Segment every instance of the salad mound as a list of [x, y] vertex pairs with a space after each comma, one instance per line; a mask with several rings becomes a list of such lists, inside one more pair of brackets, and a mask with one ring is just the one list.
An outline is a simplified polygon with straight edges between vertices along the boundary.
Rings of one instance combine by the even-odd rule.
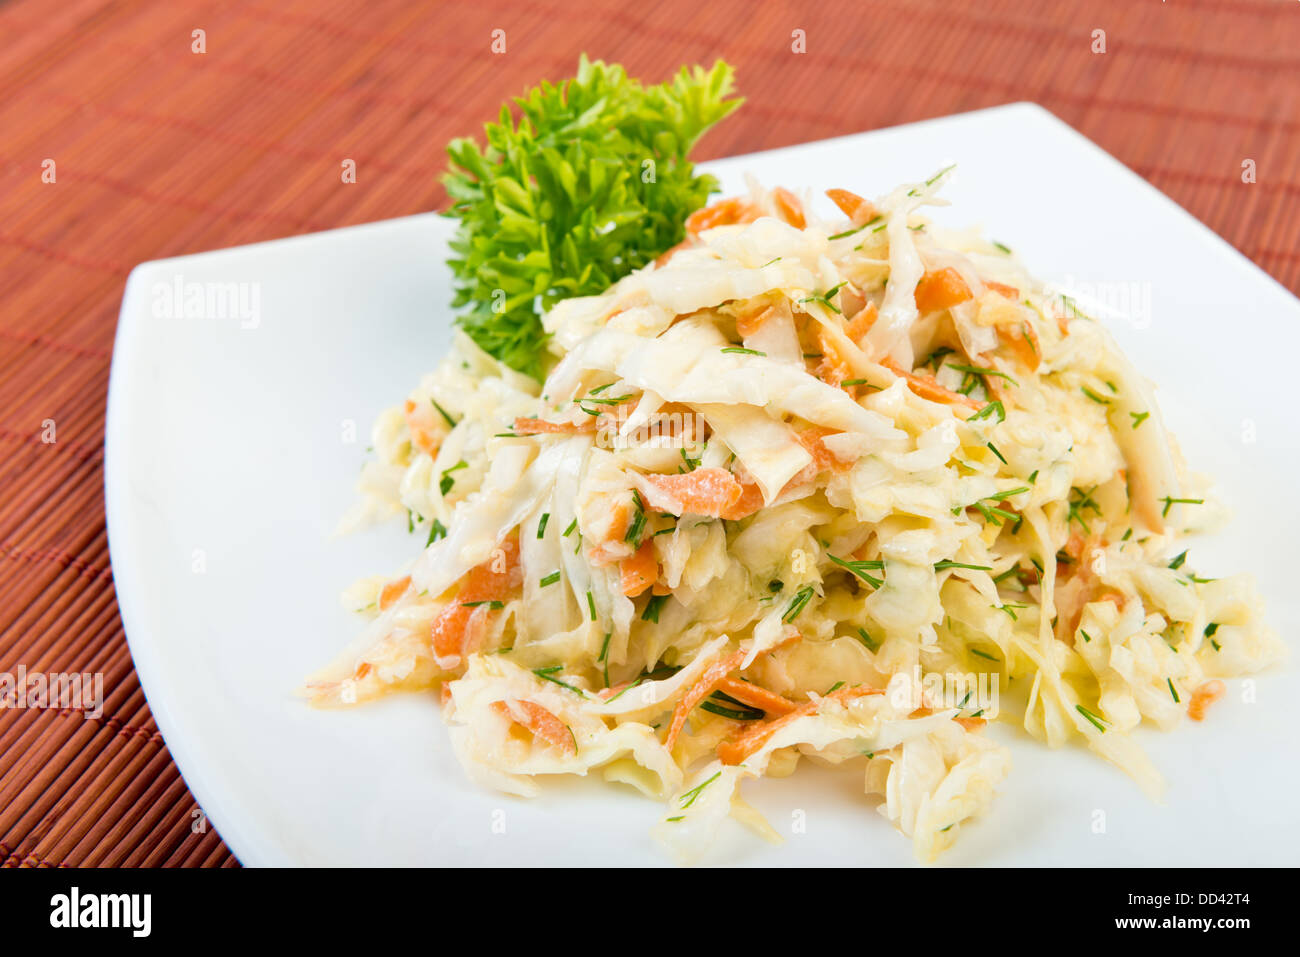
[[427, 540], [405, 567], [355, 584], [345, 600], [371, 620], [356, 643], [305, 687], [314, 703], [347, 706], [397, 691], [439, 691], [452, 742], [469, 775], [514, 795], [535, 794], [539, 776], [595, 772], [665, 802], [657, 834], [685, 861], [698, 859], [722, 820], [732, 814], [770, 838], [778, 835], [739, 795], [745, 778], [789, 775], [802, 758], [852, 767], [881, 813], [930, 861], [990, 802], [1011, 761], [986, 731], [990, 721], [1016, 724], [1050, 747], [1080, 742], [1158, 795], [1162, 778], [1128, 733], [1144, 721], [1162, 729], [1206, 717], [1229, 679], [1277, 662], [1283, 646], [1259, 619], [1260, 602], [1249, 577], [1200, 578], [1181, 540], [1222, 517], [1203, 480], [1188, 471], [1144, 381], [1096, 318], [1029, 276], [1004, 246], [935, 225], [924, 216], [951, 171], [871, 199], [834, 189], [822, 216], [809, 196], [757, 186], [691, 214], [681, 243], [597, 294], [558, 301], [544, 315], [544, 381], [515, 371], [458, 330], [451, 354], [376, 425], [356, 520], [404, 518]]

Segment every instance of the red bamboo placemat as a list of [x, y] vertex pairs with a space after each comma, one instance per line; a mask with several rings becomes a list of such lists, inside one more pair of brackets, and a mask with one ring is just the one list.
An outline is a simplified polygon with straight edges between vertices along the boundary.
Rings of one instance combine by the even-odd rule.
[[[1172, 196], [1289, 287], [1300, 292], [1300, 5], [1286, 0], [1156, 0], [985, 2], [978, 9], [941, 0], [757, 4], [736, 0], [639, 4], [538, 0], [150, 2], [146, 0], [17, 0], [0, 7], [0, 476], [0, 671], [103, 673], [104, 714], [88, 721], [76, 711], [34, 708], [0, 710], [0, 863], [11, 866], [234, 865], [234, 858], [204, 819], [167, 753], [133, 670], [113, 594], [102, 503], [103, 423], [113, 335], [125, 274], [142, 261], [438, 208], [443, 146], [451, 136], [475, 133], [505, 97], [538, 80], [571, 73], [579, 51], [625, 63], [633, 74], [657, 81], [682, 62], [732, 61], [748, 104], [706, 139], [702, 156], [748, 152], [1022, 99], [1046, 105]], [[356, 160], [357, 184], [341, 185], [340, 163]], [[505, 53], [491, 52], [494, 30], [505, 31]], [[1245, 162], [1253, 161], [1256, 183], [1242, 181]], [[202, 30], [205, 52], [194, 52], [195, 30]]]

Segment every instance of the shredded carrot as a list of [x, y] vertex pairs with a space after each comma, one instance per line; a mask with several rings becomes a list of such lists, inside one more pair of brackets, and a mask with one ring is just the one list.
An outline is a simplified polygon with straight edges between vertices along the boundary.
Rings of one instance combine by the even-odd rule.
[[619, 567], [623, 594], [628, 597], [636, 597], [652, 586], [658, 578], [659, 566], [652, 537], [647, 538], [630, 557], [621, 561]]
[[509, 701], [495, 701], [492, 706], [494, 710], [528, 730], [533, 735], [567, 756], [577, 755], [577, 746], [571, 729], [547, 709], [531, 701], [517, 699]]
[[610, 687], [602, 689], [596, 692], [596, 696], [602, 700], [608, 700], [621, 693], [633, 684], [634, 682], [630, 680], [611, 685]]
[[968, 731], [975, 731], [984, 727], [987, 723], [986, 719], [978, 717], [972, 717], [958, 716], [953, 719], [960, 725]]
[[1055, 599], [1057, 617], [1053, 627], [1059, 640], [1072, 646], [1086, 605], [1096, 601], [1109, 601], [1122, 611], [1127, 602], [1123, 593], [1101, 583], [1093, 569], [1094, 552], [1105, 547], [1106, 543], [1101, 535], [1094, 533], [1085, 538], [1077, 532], [1073, 532], [1062, 549], [1072, 561], [1058, 565], [1058, 580]]
[[736, 319], [737, 331], [743, 337], [747, 337], [756, 333], [766, 321], [774, 315], [776, 310], [770, 306], [765, 307], [738, 315]]
[[744, 488], [731, 472], [724, 468], [696, 468], [690, 472], [666, 475], [648, 474], [645, 479], [660, 495], [653, 496], [651, 504], [658, 508], [677, 514], [689, 513], [713, 517], [725, 517], [744, 497]]
[[431, 455], [435, 454], [440, 443], [431, 428], [433, 424], [432, 417], [432, 409], [419, 407], [412, 399], [406, 399], [404, 406], [405, 417], [410, 432], [412, 445], [418, 449]]
[[861, 226], [878, 214], [872, 203], [854, 193], [847, 190], [835, 188], [827, 190], [825, 194], [833, 201], [840, 210], [852, 220], [855, 226]]
[[1091, 547], [1091, 540], [1085, 539], [1081, 532], [1077, 531], [1072, 531], [1061, 550], [1072, 559], [1072, 563], [1077, 564], [1083, 555], [1085, 548]]
[[865, 695], [884, 694], [880, 690], [867, 687], [842, 688], [818, 700], [811, 700], [778, 717], [751, 725], [735, 737], [720, 743], [717, 749], [718, 756], [725, 765], [738, 765], [767, 743], [773, 735], [799, 718], [816, 713], [822, 700], [831, 699], [842, 702]]
[[844, 468], [845, 464], [826, 448], [823, 440], [827, 436], [840, 433], [833, 430], [821, 427], [814, 427], [796, 432], [796, 439], [813, 457], [813, 465], [818, 471], [840, 469]]
[[596, 431], [597, 424], [595, 416], [589, 416], [586, 421], [576, 424], [567, 422], [561, 423], [551, 422], [543, 419], [522, 417], [516, 419], [514, 423], [514, 430], [516, 434], [523, 436], [541, 434], [572, 434]]
[[453, 601], [436, 616], [431, 626], [431, 643], [437, 659], [457, 658], [466, 652], [474, 622], [483, 623], [492, 610], [489, 604], [475, 604], [504, 600], [518, 583], [519, 561], [519, 548], [517, 533], [501, 543], [501, 554], [470, 570], [464, 577]]
[[1029, 323], [1024, 323], [1019, 330], [1012, 330], [1000, 325], [997, 329], [1000, 340], [1007, 346], [1015, 357], [1031, 370], [1036, 370], [1041, 360], [1038, 336]]
[[921, 398], [942, 403], [964, 405], [974, 409], [979, 405], [969, 397], [943, 387], [931, 376], [907, 372], [891, 359], [885, 357], [880, 364], [904, 379], [912, 391]]
[[860, 311], [851, 318], [845, 328], [846, 335], [855, 342], [859, 342], [871, 329], [878, 317], [878, 311], [874, 302], [868, 302]]
[[1217, 679], [1213, 679], [1202, 684], [1195, 689], [1188, 706], [1188, 714], [1193, 720], [1202, 721], [1209, 705], [1223, 697], [1226, 692], [1226, 687], [1223, 681]]
[[715, 689], [751, 707], [764, 711], [769, 715], [778, 717], [789, 713], [798, 706], [785, 697], [751, 682], [745, 681], [739, 678], [725, 677], [717, 683]]
[[757, 484], [743, 484], [740, 498], [733, 505], [718, 516], [726, 520], [737, 521], [754, 514], [764, 506], [764, 497]]
[[793, 193], [783, 187], [776, 187], [773, 192], [774, 201], [781, 218], [790, 225], [798, 229], [805, 229], [806, 221], [801, 202]]
[[381, 590], [378, 599], [378, 606], [381, 611], [385, 610], [395, 603], [408, 588], [411, 580], [409, 575], [402, 578], [386, 583]]
[[674, 708], [665, 746], [671, 750], [691, 711], [706, 697], [713, 692], [720, 681], [743, 662], [745, 655], [743, 651], [737, 651], [712, 663], [681, 697]]
[[632, 518], [633, 498], [631, 495], [617, 499], [610, 513], [609, 529], [621, 538], [628, 532]]
[[355, 681], [365, 678], [371, 671], [372, 667], [369, 662], [363, 662], [355, 669], [354, 676]]
[[926, 272], [918, 283], [914, 295], [916, 305], [921, 314], [947, 309], [971, 298], [971, 290], [959, 273], [951, 267], [946, 267], [941, 270]]
[[462, 653], [467, 640], [471, 615], [474, 610], [457, 601], [442, 610], [435, 618], [431, 626], [431, 640], [436, 656], [441, 659], [458, 658]]
[[688, 233], [697, 234], [717, 226], [751, 222], [757, 218], [757, 212], [750, 201], [742, 197], [729, 197], [694, 212], [687, 217], [685, 224]]
[[[819, 379], [829, 385], [841, 388], [844, 381], [852, 378], [852, 368], [849, 362], [840, 352], [833, 338], [819, 325], [816, 331], [816, 337], [820, 351], [820, 358], [814, 372]], [[856, 386], [843, 387], [856, 398]]]
[[987, 288], [1009, 299], [1018, 299], [1019, 295], [1018, 288], [995, 281], [985, 280], [984, 283]]

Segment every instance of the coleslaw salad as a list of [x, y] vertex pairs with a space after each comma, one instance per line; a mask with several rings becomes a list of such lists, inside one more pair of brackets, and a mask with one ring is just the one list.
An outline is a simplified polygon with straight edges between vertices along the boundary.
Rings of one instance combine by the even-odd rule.
[[745, 777], [789, 775], [801, 759], [854, 766], [881, 812], [932, 861], [991, 800], [1011, 761], [982, 731], [989, 719], [1016, 723], [1049, 746], [1081, 742], [1158, 798], [1162, 778], [1127, 733], [1144, 721], [1163, 729], [1205, 717], [1227, 679], [1269, 666], [1283, 655], [1247, 576], [1208, 580], [1195, 575], [1182, 537], [1224, 519], [1203, 478], [1188, 472], [1147, 385], [1096, 318], [1026, 274], [1009, 251], [970, 232], [942, 230], [923, 215], [950, 174], [949, 169], [873, 200], [831, 189], [838, 216], [818, 217], [808, 197], [758, 187], [692, 214], [685, 243], [596, 296], [561, 301], [544, 318], [551, 356], [544, 383], [511, 370], [458, 333], [452, 354], [374, 426], [375, 459], [362, 472], [362, 501], [347, 523], [404, 519], [427, 543], [406, 567], [353, 585], [344, 601], [371, 619], [356, 643], [304, 687], [314, 704], [347, 706], [397, 691], [438, 691], [457, 755], [475, 780], [513, 794], [535, 794], [538, 776], [595, 772], [666, 803], [657, 834], [683, 862], [697, 861], [720, 820], [732, 814], [771, 840], [779, 836], [739, 795]]

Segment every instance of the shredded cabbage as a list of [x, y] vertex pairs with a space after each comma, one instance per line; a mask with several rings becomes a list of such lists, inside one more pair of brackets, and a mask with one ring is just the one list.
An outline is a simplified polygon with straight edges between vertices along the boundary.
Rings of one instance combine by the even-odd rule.
[[1163, 730], [1205, 715], [1228, 679], [1268, 667], [1283, 656], [1249, 577], [1199, 578], [1181, 538], [1217, 509], [1182, 462], [1148, 387], [1100, 324], [1026, 275], [1014, 258], [974, 234], [933, 231], [918, 210], [933, 203], [947, 173], [901, 186], [876, 203], [832, 190], [844, 217], [820, 218], [783, 189], [719, 203], [668, 259], [624, 278], [602, 295], [562, 301], [544, 318], [554, 361], [541, 389], [458, 334], [451, 355], [397, 407], [379, 418], [356, 521], [404, 515], [428, 545], [402, 570], [354, 584], [344, 601], [372, 619], [356, 643], [305, 687], [315, 703], [343, 706], [399, 690], [440, 690], [456, 753], [477, 781], [514, 794], [534, 794], [537, 776], [593, 772], [667, 802], [657, 833], [682, 861], [698, 860], [724, 817], [736, 816], [770, 839], [780, 837], [738, 793], [747, 777], [789, 774], [800, 757], [857, 768], [880, 811], [930, 861], [991, 803], [1010, 757], [981, 732], [989, 720], [1016, 723], [1050, 747], [1081, 742], [1157, 796], [1163, 779], [1127, 733], [1145, 722]]

